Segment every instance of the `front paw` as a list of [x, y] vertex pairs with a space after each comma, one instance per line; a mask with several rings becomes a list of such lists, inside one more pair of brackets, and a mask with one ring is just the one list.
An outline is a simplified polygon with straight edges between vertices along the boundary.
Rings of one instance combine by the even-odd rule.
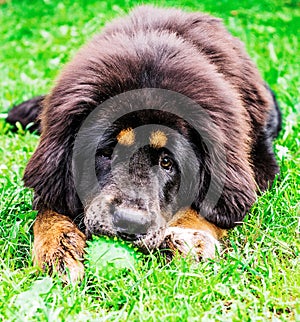
[[216, 249], [219, 253], [220, 249], [220, 243], [209, 231], [186, 228], [174, 227], [168, 227], [166, 230], [164, 241], [161, 248], [168, 249], [173, 253], [177, 251], [184, 257], [188, 256], [192, 256], [193, 260], [199, 261], [202, 259], [213, 258], [215, 257]]
[[73, 283], [82, 279], [84, 274], [83, 259], [86, 236], [66, 217], [61, 215], [57, 216], [52, 214], [51, 216], [43, 216], [41, 221], [39, 217], [34, 226], [34, 234], [33, 255], [34, 263], [49, 273], [57, 272], [63, 279], [67, 283]]

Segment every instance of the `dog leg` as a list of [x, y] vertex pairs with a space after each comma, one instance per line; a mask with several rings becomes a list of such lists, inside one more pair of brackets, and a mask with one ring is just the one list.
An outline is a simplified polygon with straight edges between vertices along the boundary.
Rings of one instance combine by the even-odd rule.
[[63, 277], [66, 282], [74, 282], [82, 279], [84, 272], [84, 267], [82, 262], [83, 258], [86, 237], [68, 217], [51, 211], [46, 211], [38, 214], [33, 228], [34, 232], [33, 257], [35, 264], [50, 273], [54, 271], [58, 272]]
[[190, 255], [197, 261], [207, 258], [214, 258], [216, 249], [220, 252], [220, 246], [219, 239], [226, 235], [226, 230], [221, 229], [206, 220], [195, 211], [191, 209], [185, 209], [178, 212], [170, 222], [165, 234], [165, 238], [162, 246], [166, 249], [170, 249], [172, 253], [177, 251], [184, 256]]

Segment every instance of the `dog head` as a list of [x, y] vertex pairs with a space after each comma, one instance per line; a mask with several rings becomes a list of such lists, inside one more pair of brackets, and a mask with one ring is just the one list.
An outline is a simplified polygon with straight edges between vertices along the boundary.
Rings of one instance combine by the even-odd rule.
[[167, 140], [171, 140], [170, 135], [160, 130], [155, 130], [151, 125], [147, 128], [143, 127], [143, 133], [133, 128], [122, 129], [118, 134], [116, 140], [109, 140], [110, 144], [103, 141], [97, 150], [95, 160], [95, 169], [99, 187], [92, 200], [87, 202], [84, 221], [88, 234], [115, 235], [131, 240], [140, 247], [154, 248], [159, 246], [162, 240], [165, 227], [178, 207], [177, 196], [180, 185], [180, 166], [178, 156], [166, 147]]
[[[155, 106], [161, 106], [156, 97], [152, 97], [150, 106], [146, 103], [144, 95], [146, 91], [138, 91], [138, 98], [136, 93], [124, 94], [122, 98], [112, 100], [108, 103], [102, 105], [98, 113], [97, 108], [85, 121], [77, 135], [73, 149], [73, 168], [76, 190], [84, 206], [84, 222], [87, 235], [97, 234], [115, 236], [130, 240], [137, 246], [143, 249], [150, 249], [158, 247], [163, 239], [165, 228], [179, 208], [185, 205], [191, 205], [198, 192], [196, 188], [199, 184], [199, 167], [197, 155], [200, 150], [200, 145], [196, 150], [188, 139], [188, 126], [184, 120], [176, 115], [164, 110], [151, 108], [156, 100]], [[149, 107], [125, 113], [129, 108], [128, 100], [143, 103], [136, 106]], [[117, 111], [124, 115], [117, 117]]]

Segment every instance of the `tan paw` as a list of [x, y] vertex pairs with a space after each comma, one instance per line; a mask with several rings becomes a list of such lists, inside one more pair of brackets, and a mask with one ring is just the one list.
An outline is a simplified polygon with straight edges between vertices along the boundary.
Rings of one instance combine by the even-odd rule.
[[213, 258], [215, 257], [216, 249], [219, 253], [220, 249], [220, 243], [209, 231], [192, 229], [188, 228], [172, 227], [168, 227], [166, 231], [164, 240], [163, 247], [172, 251], [177, 251], [185, 257], [188, 255], [193, 257], [197, 261], [202, 259]]
[[67, 283], [73, 283], [82, 279], [84, 274], [83, 260], [85, 243], [85, 236], [75, 225], [69, 218], [61, 215], [52, 214], [49, 216], [45, 215], [39, 216], [34, 226], [34, 234], [33, 255], [34, 263], [49, 273], [57, 272]]

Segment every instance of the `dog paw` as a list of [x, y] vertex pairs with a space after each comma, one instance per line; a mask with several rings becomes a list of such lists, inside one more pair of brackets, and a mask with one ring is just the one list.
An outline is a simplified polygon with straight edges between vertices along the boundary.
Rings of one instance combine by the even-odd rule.
[[187, 228], [173, 227], [168, 227], [166, 230], [163, 245], [162, 245], [164, 249], [169, 249], [173, 253], [177, 251], [184, 257], [191, 256], [194, 260], [199, 261], [202, 259], [213, 258], [215, 257], [216, 249], [219, 253], [220, 249], [220, 243], [209, 231], [192, 229]]
[[47, 230], [41, 230], [39, 222], [34, 228], [35, 234], [33, 249], [33, 254], [34, 264], [38, 266], [50, 274], [58, 273], [66, 283], [74, 283], [81, 280], [84, 275], [84, 270], [83, 261], [85, 242], [85, 236], [70, 220], [63, 220], [65, 217], [61, 217], [57, 220], [52, 222], [53, 225]]

